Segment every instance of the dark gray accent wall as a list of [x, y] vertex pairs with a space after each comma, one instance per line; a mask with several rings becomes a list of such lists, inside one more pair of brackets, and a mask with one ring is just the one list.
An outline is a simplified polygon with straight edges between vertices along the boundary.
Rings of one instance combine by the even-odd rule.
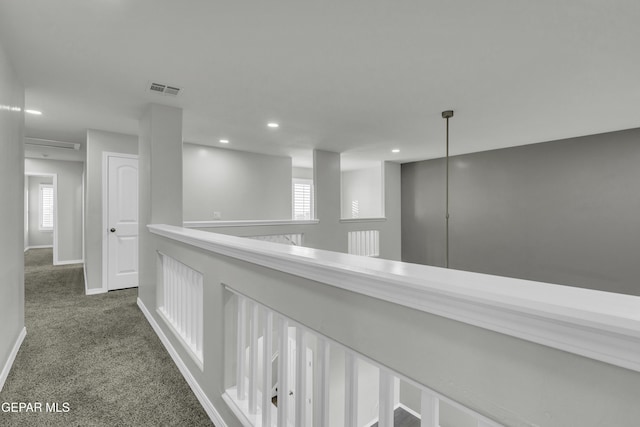
[[[640, 296], [640, 156], [640, 128], [451, 157], [450, 168], [450, 268], [630, 294]], [[445, 179], [444, 159], [402, 164], [402, 261], [439, 266], [444, 266], [445, 239]]]

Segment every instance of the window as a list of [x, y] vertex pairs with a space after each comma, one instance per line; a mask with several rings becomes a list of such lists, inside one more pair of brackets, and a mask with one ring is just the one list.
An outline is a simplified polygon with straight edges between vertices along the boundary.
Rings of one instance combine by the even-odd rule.
[[39, 229], [43, 231], [52, 231], [53, 229], [54, 194], [52, 185], [48, 184], [40, 184], [39, 211]]
[[293, 200], [292, 207], [293, 209], [292, 216], [294, 220], [312, 220], [313, 198], [313, 181], [308, 179], [293, 179]]

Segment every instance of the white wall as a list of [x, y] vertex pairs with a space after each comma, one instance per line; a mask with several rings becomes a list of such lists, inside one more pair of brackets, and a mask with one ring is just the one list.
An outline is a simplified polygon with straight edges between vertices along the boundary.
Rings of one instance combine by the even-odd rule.
[[303, 233], [303, 246], [342, 252], [347, 252], [347, 235], [349, 231], [370, 230], [378, 230], [380, 235], [380, 258], [399, 260], [401, 255], [400, 224], [400, 164], [389, 162], [383, 164], [384, 171], [385, 219], [377, 221], [341, 221], [340, 194], [340, 157], [338, 153], [316, 150], [314, 154], [314, 163], [313, 174], [316, 210], [316, 217], [319, 221], [319, 224], [274, 226], [228, 227], [202, 228], [202, 230], [241, 236], [272, 235], [276, 234], [297, 233]]
[[27, 178], [29, 187], [28, 212], [28, 247], [45, 246], [53, 246], [53, 234], [52, 230], [46, 231], [41, 231], [39, 226], [40, 210], [40, 184], [46, 184], [53, 185], [52, 177], [28, 176]]
[[291, 219], [291, 209], [292, 162], [290, 157], [272, 156], [184, 143], [183, 148], [183, 200], [184, 220], [214, 220], [214, 212], [220, 212], [222, 220], [273, 219]]
[[[383, 216], [382, 202], [383, 202], [382, 190], [383, 178], [381, 165], [377, 166], [355, 170], [343, 171], [341, 175], [342, 197], [342, 218], [377, 218]], [[359, 216], [352, 216], [352, 201], [357, 201], [358, 204]]]
[[12, 352], [24, 327], [24, 257], [23, 253], [24, 237], [24, 148], [22, 143], [24, 130], [24, 89], [13, 70], [1, 44], [0, 45], [0, 192], [2, 199], [0, 206], [0, 280], [0, 390], [8, 373]]
[[86, 225], [85, 230], [85, 265], [87, 284], [87, 289], [102, 289], [102, 240], [103, 236], [102, 197], [103, 152], [110, 152], [132, 154], [138, 154], [138, 137], [116, 133], [96, 130], [87, 130], [87, 136], [85, 214]]
[[82, 221], [82, 184], [84, 166], [83, 162], [40, 159], [24, 159], [25, 173], [34, 174], [57, 174], [57, 203], [56, 222], [58, 239], [57, 256], [57, 262], [62, 263], [83, 262], [82, 239], [83, 226]]

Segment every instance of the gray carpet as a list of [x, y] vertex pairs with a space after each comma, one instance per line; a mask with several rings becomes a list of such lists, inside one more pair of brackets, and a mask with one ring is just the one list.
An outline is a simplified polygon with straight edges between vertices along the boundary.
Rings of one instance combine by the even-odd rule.
[[[51, 249], [31, 249], [25, 255], [25, 316], [27, 336], [18, 354], [0, 397], [0, 403], [9, 402], [42, 403], [42, 412], [14, 413], [0, 411], [0, 426], [209, 426], [213, 425], [136, 304], [137, 290], [132, 289], [91, 296], [84, 296], [83, 270], [81, 265], [53, 266]], [[59, 412], [46, 412], [46, 403], [59, 403]], [[69, 412], [63, 412], [65, 401], [69, 406]]]

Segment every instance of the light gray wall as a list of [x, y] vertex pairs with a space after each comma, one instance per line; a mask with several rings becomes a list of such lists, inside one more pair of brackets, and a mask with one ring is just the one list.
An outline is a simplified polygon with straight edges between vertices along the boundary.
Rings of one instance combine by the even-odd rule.
[[[23, 144], [24, 124], [24, 89], [13, 69], [0, 43], [0, 193], [2, 200], [0, 207], [0, 279], [0, 372], [6, 368], [9, 356], [24, 325], [24, 257], [23, 253], [24, 237], [24, 148]], [[11, 107], [21, 110], [12, 112]]]
[[309, 168], [293, 167], [292, 170], [292, 178], [304, 179], [308, 179], [312, 180], [313, 178], [313, 168]]
[[291, 204], [292, 170], [291, 158], [252, 153], [184, 143], [183, 148], [184, 182], [183, 198], [184, 220], [214, 220], [214, 211], [221, 212], [221, 220], [272, 219], [290, 219], [292, 215]]
[[28, 246], [32, 247], [37, 246], [53, 246], [53, 231], [41, 231], [39, 225], [40, 209], [40, 205], [39, 201], [40, 197], [40, 184], [53, 184], [52, 178], [50, 177], [28, 176], [29, 192], [29, 201], [28, 212], [29, 230], [28, 234], [29, 240]]
[[384, 184], [385, 192], [385, 219], [381, 221], [370, 221], [344, 222], [340, 221], [340, 181], [341, 177], [340, 166], [340, 154], [316, 149], [314, 153], [314, 187], [317, 224], [299, 225], [201, 228], [206, 231], [242, 236], [269, 235], [291, 233], [303, 233], [303, 246], [308, 247], [343, 252], [347, 252], [347, 235], [348, 231], [373, 230], [378, 230], [380, 237], [380, 258], [396, 260], [400, 260], [401, 250], [400, 219], [400, 164], [388, 162], [383, 163], [385, 180]]
[[[640, 262], [640, 197], [637, 192], [640, 181], [640, 129], [629, 130], [459, 156], [451, 159], [450, 210], [450, 264], [452, 268], [636, 295], [640, 295]], [[440, 266], [444, 264], [444, 159], [439, 159], [402, 165], [402, 252], [404, 261]]]
[[353, 218], [352, 211], [352, 201], [358, 201], [359, 214], [357, 218], [377, 218], [383, 216], [382, 201], [383, 200], [382, 189], [383, 178], [382, 173], [382, 165], [356, 170], [343, 171], [341, 183], [342, 189], [342, 218]]
[[82, 235], [83, 231], [82, 202], [83, 172], [84, 168], [83, 162], [40, 159], [24, 159], [25, 173], [34, 174], [44, 173], [49, 174], [57, 174], [57, 205], [56, 220], [58, 239], [58, 246], [57, 250], [58, 262], [83, 262], [83, 248]]
[[102, 208], [103, 152], [138, 154], [138, 137], [134, 136], [97, 130], [87, 130], [87, 137], [86, 159], [85, 218], [86, 223], [85, 232], [85, 266], [87, 281], [87, 289], [97, 289], [102, 288], [102, 245], [103, 227]]

